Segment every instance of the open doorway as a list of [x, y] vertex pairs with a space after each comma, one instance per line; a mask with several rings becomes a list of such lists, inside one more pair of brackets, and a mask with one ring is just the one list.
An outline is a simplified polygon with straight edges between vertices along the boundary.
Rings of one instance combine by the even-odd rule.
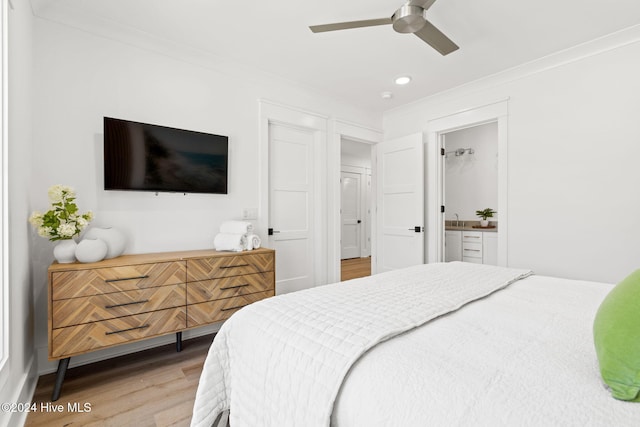
[[340, 147], [340, 250], [341, 280], [347, 280], [371, 275], [371, 243], [372, 221], [371, 209], [372, 167], [371, 144], [365, 143], [342, 137]]
[[[495, 213], [498, 205], [498, 126], [497, 121], [486, 123], [448, 132], [441, 135], [445, 154], [443, 168], [445, 214], [443, 223], [445, 240], [444, 261], [461, 261], [497, 265], [498, 213]], [[488, 223], [482, 223], [477, 211], [486, 211]]]
[[445, 215], [449, 213], [445, 207], [444, 168], [446, 150], [443, 143], [443, 136], [453, 131], [469, 128], [488, 123], [497, 123], [498, 160], [497, 165], [498, 172], [497, 195], [497, 211], [499, 215], [500, 227], [493, 244], [497, 245], [497, 257], [496, 264], [500, 266], [508, 266], [508, 199], [507, 163], [508, 155], [508, 98], [497, 102], [469, 109], [429, 121], [428, 125], [426, 181], [427, 219], [427, 237], [426, 242], [427, 262], [441, 262], [445, 260], [445, 238], [444, 231]]

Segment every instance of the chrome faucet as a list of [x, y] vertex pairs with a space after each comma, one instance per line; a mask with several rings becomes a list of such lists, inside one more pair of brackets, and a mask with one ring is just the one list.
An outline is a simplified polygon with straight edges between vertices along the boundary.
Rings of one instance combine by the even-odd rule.
[[454, 213], [454, 214], [456, 218], [456, 227], [460, 226], [459, 225], [459, 217], [457, 213]]

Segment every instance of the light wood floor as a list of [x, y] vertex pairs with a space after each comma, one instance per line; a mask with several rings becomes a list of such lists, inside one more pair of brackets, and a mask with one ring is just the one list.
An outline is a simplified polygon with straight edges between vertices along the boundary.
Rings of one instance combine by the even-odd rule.
[[341, 261], [341, 279], [342, 281], [371, 275], [371, 257], [361, 258], [346, 259]]
[[[63, 405], [64, 409], [61, 413], [29, 412], [25, 426], [108, 427], [185, 426], [189, 425], [197, 387], [203, 364], [213, 335], [183, 341], [183, 351], [177, 354], [174, 344], [160, 347], [67, 370], [60, 398], [51, 405]], [[55, 373], [39, 377], [33, 401], [38, 407], [49, 402], [53, 388]], [[90, 412], [76, 413], [68, 411], [68, 403], [79, 403], [81, 409], [86, 402], [92, 406]]]

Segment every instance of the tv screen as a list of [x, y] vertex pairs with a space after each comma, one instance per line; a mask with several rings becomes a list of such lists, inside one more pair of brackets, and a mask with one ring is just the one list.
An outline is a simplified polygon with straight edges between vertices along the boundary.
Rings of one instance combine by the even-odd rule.
[[228, 136], [223, 136], [142, 123], [108, 117], [104, 117], [104, 182], [105, 190], [127, 190], [161, 192], [202, 193], [227, 194], [228, 140]]

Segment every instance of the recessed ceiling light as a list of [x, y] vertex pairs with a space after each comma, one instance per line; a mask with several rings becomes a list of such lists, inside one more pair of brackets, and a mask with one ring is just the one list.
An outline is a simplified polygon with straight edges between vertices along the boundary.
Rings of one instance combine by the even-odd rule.
[[412, 80], [410, 76], [400, 76], [395, 79], [395, 84], [400, 85], [405, 85], [409, 83]]
[[392, 92], [391, 92], [386, 91], [381, 93], [381, 97], [384, 99], [391, 99], [393, 96]]

